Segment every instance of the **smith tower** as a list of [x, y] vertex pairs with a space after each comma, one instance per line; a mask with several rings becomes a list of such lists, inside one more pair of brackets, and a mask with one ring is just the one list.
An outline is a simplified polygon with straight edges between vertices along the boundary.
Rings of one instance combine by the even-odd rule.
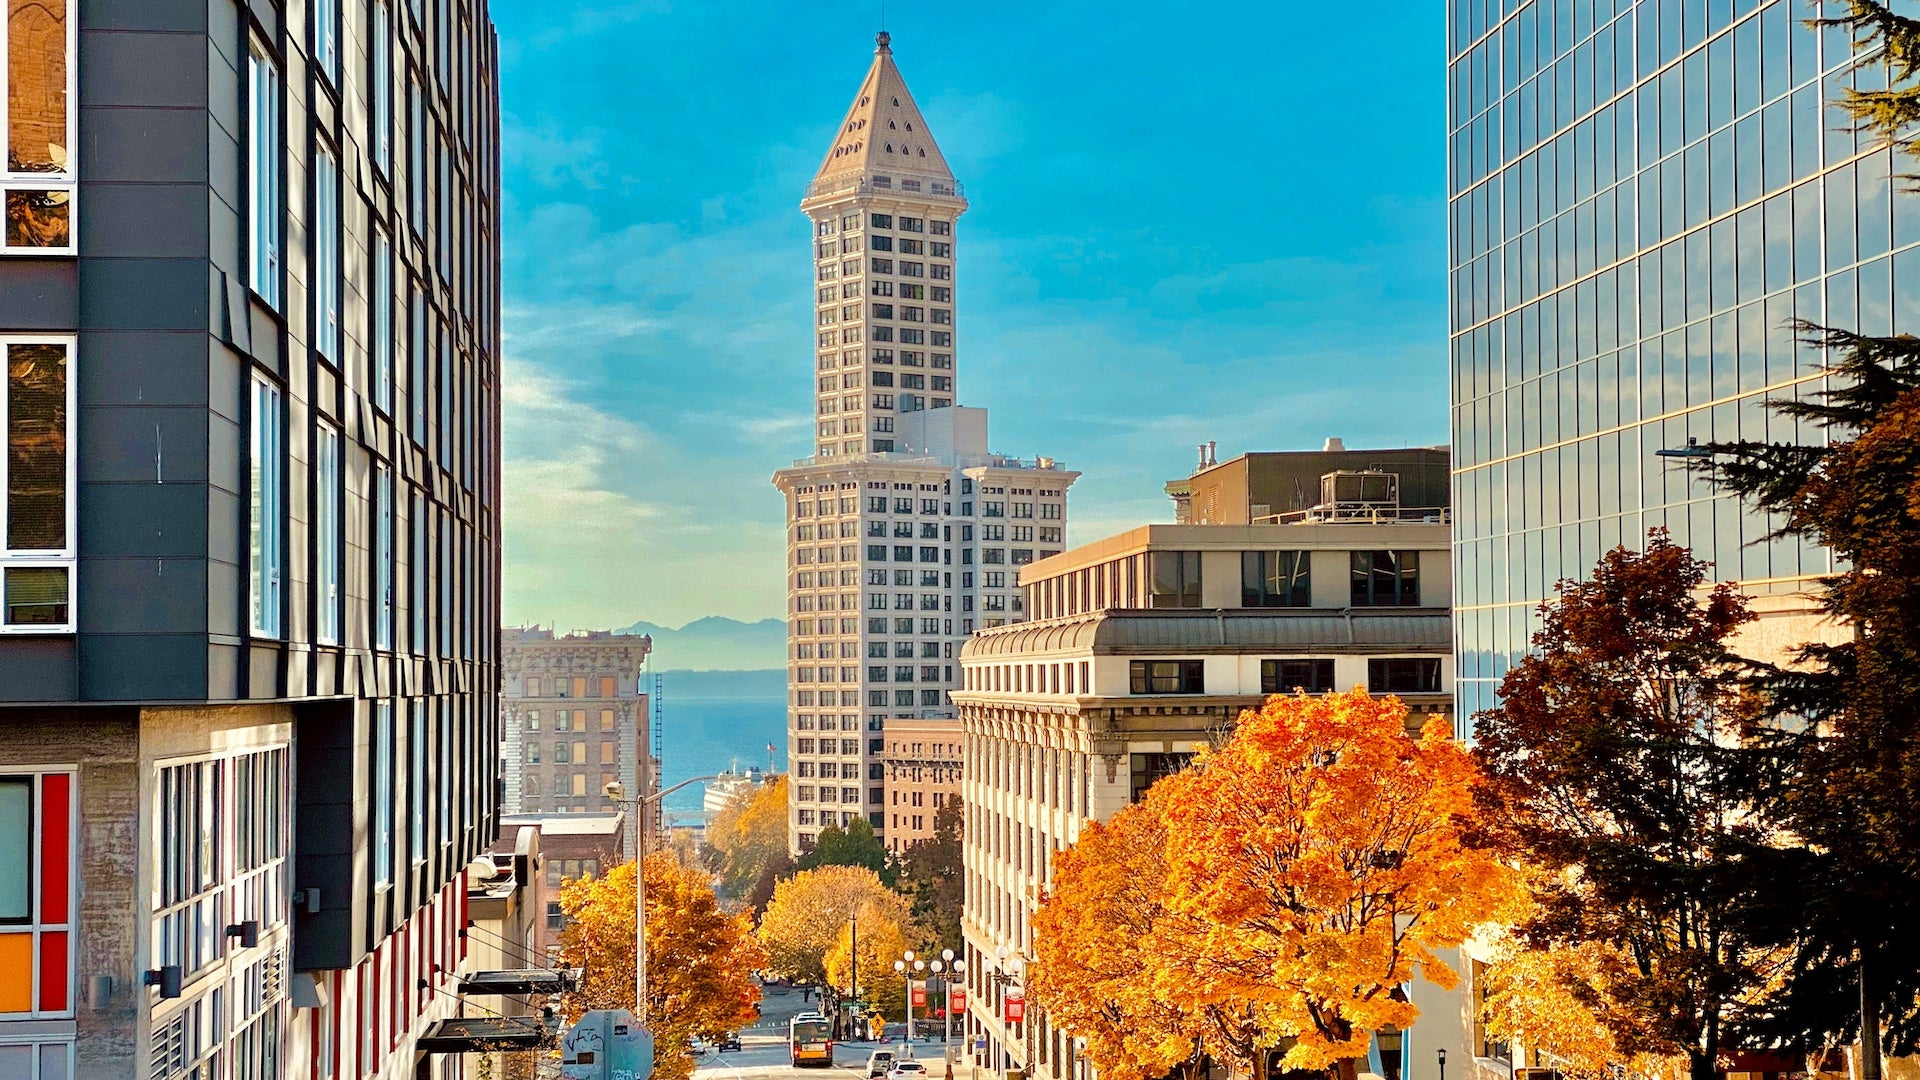
[[986, 410], [957, 406], [955, 244], [966, 200], [893, 60], [888, 33], [881, 33], [868, 71], [800, 205], [811, 220], [815, 287], [814, 453], [773, 477], [787, 499], [790, 757], [792, 764], [790, 839], [796, 851], [810, 846], [821, 828], [865, 815], [878, 830], [883, 826], [882, 730], [887, 717], [951, 718], [949, 691], [958, 687], [957, 647], [973, 630], [1024, 619], [1015, 579], [1020, 566], [1063, 550], [1066, 490], [1077, 476], [1049, 458], [1021, 459], [988, 452]]

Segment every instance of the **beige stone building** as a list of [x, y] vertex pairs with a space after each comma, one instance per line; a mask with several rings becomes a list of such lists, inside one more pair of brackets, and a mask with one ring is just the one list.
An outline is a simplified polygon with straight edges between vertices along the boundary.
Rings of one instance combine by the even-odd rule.
[[[527, 814], [600, 812], [611, 809], [602, 791], [608, 782], [619, 781], [630, 792], [652, 791], [656, 770], [649, 751], [649, 696], [641, 691], [641, 672], [652, 647], [650, 637], [597, 630], [557, 635], [547, 628], [523, 627], [502, 630], [505, 812]], [[633, 850], [635, 817], [628, 816], [626, 847]]]
[[1154, 781], [1184, 766], [1199, 747], [1226, 736], [1239, 713], [1275, 693], [1363, 687], [1407, 700], [1415, 722], [1452, 715], [1449, 528], [1444, 508], [1403, 507], [1391, 498], [1348, 499], [1345, 494], [1397, 492], [1396, 478], [1366, 451], [1355, 451], [1318, 463], [1313, 504], [1266, 524], [1144, 526], [1034, 564], [1020, 576], [1031, 623], [982, 631], [962, 650], [963, 687], [953, 693], [963, 728], [966, 895], [963, 923], [970, 988], [969, 1036], [986, 1040], [974, 1063], [1002, 1075], [1019, 1068], [1031, 1077], [1085, 1076], [1070, 1033], [1054, 1029], [1030, 1002], [1021, 1023], [1005, 1022], [1003, 976], [1017, 979], [1034, 946], [1030, 918], [1054, 852], [1073, 843], [1086, 819], [1103, 820], [1141, 796]]
[[819, 829], [864, 815], [883, 835], [887, 827], [882, 758], [885, 722], [891, 717], [952, 718], [949, 692], [960, 684], [956, 652], [971, 632], [1024, 619], [1015, 577], [1020, 567], [1064, 550], [1066, 492], [1077, 476], [1049, 457], [1023, 458], [990, 452], [987, 411], [958, 405], [956, 245], [959, 219], [969, 206], [894, 62], [888, 35], [881, 33], [874, 58], [800, 207], [812, 222], [811, 257], [815, 287], [814, 452], [772, 478], [787, 502], [790, 757], [795, 769], [789, 825], [794, 851], [810, 847]]
[[898, 854], [916, 841], [933, 837], [935, 814], [951, 800], [960, 796], [963, 764], [963, 730], [959, 719], [931, 719], [896, 717], [884, 722], [883, 789], [887, 824], [884, 835], [888, 850]]

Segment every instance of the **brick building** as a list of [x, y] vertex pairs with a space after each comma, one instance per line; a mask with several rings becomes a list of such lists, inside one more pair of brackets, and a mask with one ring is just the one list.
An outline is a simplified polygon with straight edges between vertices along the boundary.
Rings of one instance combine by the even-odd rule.
[[538, 916], [533, 920], [533, 956], [550, 956], [557, 950], [559, 933], [566, 923], [558, 901], [562, 885], [582, 877], [599, 877], [608, 869], [627, 861], [629, 849], [624, 846], [628, 815], [620, 811], [587, 813], [503, 814], [500, 824], [500, 841], [505, 842], [517, 836], [521, 830], [532, 828], [538, 831], [539, 855], [533, 902]]
[[484, 0], [267, 3], [39, 0], [6, 5], [0, 39], [8, 147], [0, 169], [7, 227], [0, 231], [0, 418], [0, 796], [0, 1074], [53, 1080], [192, 1076], [413, 1077], [431, 1066], [418, 1041], [454, 1011], [465, 868], [492, 836], [497, 768], [498, 485], [497, 48]]
[[884, 721], [883, 800], [888, 821], [885, 834], [888, 851], [899, 854], [916, 841], [932, 837], [934, 829], [934, 816], [949, 800], [959, 798], [962, 780], [964, 728], [959, 720], [900, 717]]
[[[618, 780], [630, 794], [655, 791], [657, 769], [649, 750], [649, 696], [641, 690], [641, 673], [651, 649], [651, 637], [598, 630], [557, 635], [544, 627], [510, 628], [502, 632], [505, 801], [508, 812], [527, 814], [594, 812], [612, 809], [603, 793], [606, 784]], [[629, 816], [625, 845], [632, 850], [634, 817]], [[657, 808], [652, 827], [658, 830]]]

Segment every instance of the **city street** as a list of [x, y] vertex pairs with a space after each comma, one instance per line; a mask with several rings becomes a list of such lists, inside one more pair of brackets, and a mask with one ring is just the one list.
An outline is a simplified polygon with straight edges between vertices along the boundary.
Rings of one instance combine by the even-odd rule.
[[[721, 1080], [725, 1078], [772, 1078], [838, 1076], [862, 1076], [870, 1053], [882, 1044], [867, 1042], [836, 1044], [834, 1069], [795, 1068], [789, 1064], [784, 1030], [776, 1034], [769, 1030], [751, 1029], [742, 1033], [742, 1051], [716, 1055], [710, 1053], [697, 1063], [695, 1076], [708, 1080]], [[915, 1043], [914, 1056], [926, 1063], [931, 1077], [938, 1078], [944, 1076], [938, 1040], [930, 1044]], [[884, 1045], [898, 1052], [901, 1044], [896, 1040]], [[969, 1071], [963, 1067], [955, 1074], [963, 1079], [969, 1076]]]
[[[720, 1054], [710, 1052], [696, 1063], [696, 1076], [708, 1080], [787, 1077], [863, 1076], [868, 1057], [874, 1049], [884, 1047], [899, 1053], [902, 1047], [897, 1034], [886, 1044], [863, 1041], [836, 1044], [833, 1069], [795, 1068], [789, 1064], [786, 1037], [788, 1021], [798, 1012], [818, 1008], [818, 998], [804, 999], [800, 991], [766, 987], [761, 1021], [741, 1031], [742, 1050]], [[941, 1060], [941, 1045], [937, 1038], [932, 1042], [915, 1042], [912, 1056], [926, 1063], [931, 1077], [938, 1078], [945, 1075]], [[964, 1067], [957, 1075], [965, 1078], [970, 1074]]]

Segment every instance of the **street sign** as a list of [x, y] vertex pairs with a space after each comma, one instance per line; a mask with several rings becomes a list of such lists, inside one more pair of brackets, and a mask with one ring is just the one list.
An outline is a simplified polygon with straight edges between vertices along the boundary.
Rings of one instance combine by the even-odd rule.
[[654, 1047], [650, 1033], [642, 1028], [628, 1010], [594, 1010], [584, 1014], [562, 1038], [561, 1080], [648, 1080], [653, 1070]]

